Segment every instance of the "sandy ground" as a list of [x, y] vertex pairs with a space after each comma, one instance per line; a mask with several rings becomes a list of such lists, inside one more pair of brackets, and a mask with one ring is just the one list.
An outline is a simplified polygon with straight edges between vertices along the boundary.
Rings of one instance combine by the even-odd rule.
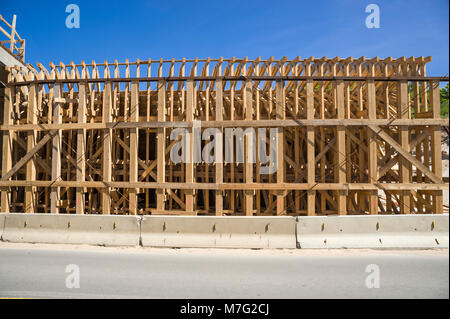
[[160, 248], [138, 247], [109, 247], [85, 245], [47, 244], [14, 243], [4, 242], [0, 242], [0, 249], [22, 249], [78, 251], [103, 252], [137, 253], [150, 254], [179, 255], [188, 254], [213, 255], [230, 255], [237, 256], [241, 255], [250, 256], [347, 256], [402, 255], [427, 256], [449, 256], [449, 249], [229, 249], [207, 248]]

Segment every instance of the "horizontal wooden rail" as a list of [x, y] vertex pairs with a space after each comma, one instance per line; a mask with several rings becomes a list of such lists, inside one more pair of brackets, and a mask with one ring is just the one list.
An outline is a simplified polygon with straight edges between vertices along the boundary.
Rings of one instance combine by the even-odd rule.
[[[368, 119], [319, 119], [309, 120], [297, 119], [295, 120], [240, 120], [218, 121], [196, 121], [196, 125], [206, 128], [258, 127], [260, 128], [281, 127], [315, 126], [319, 127], [330, 126], [350, 126], [354, 127], [371, 125], [386, 126], [428, 126], [433, 125], [448, 126], [448, 119], [376, 119], [372, 120]], [[0, 131], [27, 131], [34, 130], [38, 131], [59, 130], [73, 130], [84, 129], [88, 130], [105, 129], [119, 129], [140, 128], [144, 129], [153, 128], [192, 128], [195, 122], [189, 121], [168, 122], [150, 121], [142, 121], [140, 122], [117, 122], [95, 123], [75, 123], [53, 124], [27, 124], [5, 125], [0, 125]]]
[[186, 190], [190, 189], [211, 190], [312, 190], [375, 190], [379, 189], [394, 190], [439, 190], [448, 189], [449, 185], [444, 183], [440, 184], [410, 183], [378, 183], [374, 184], [366, 183], [317, 183], [313, 184], [303, 183], [224, 183], [220, 184], [212, 183], [173, 183], [169, 182], [165, 183], [149, 182], [122, 182], [118, 181], [114, 182], [100, 181], [36, 181], [11, 180], [7, 181], [0, 181], [0, 187], [27, 187], [31, 186], [44, 187], [64, 187], [109, 188], [132, 188], [155, 189], [181, 189]]
[[416, 76], [372, 77], [363, 77], [319, 76], [242, 76], [203, 76], [181, 77], [136, 77], [114, 78], [91, 78], [69, 79], [50, 79], [15, 82], [9, 82], [6, 86], [24, 86], [32, 84], [74, 83], [92, 83], [115, 82], [152, 82], [165, 81], [169, 82], [176, 81], [186, 81], [190, 80], [195, 81], [214, 81], [218, 80], [233, 81], [244, 81], [248, 80], [259, 81], [305, 81], [309, 80], [320, 81], [369, 81], [369, 80], [386, 82], [399, 81], [431, 81], [448, 82], [450, 77], [424, 77]]

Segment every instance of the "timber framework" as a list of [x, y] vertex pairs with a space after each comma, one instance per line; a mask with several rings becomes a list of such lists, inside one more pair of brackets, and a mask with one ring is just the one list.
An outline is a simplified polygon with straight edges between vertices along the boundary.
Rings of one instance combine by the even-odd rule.
[[[1, 212], [107, 214], [246, 215], [313, 215], [443, 213], [443, 189], [449, 188], [442, 180], [441, 127], [449, 122], [440, 118], [439, 82], [449, 78], [426, 77], [426, 65], [431, 57], [355, 59], [299, 58], [293, 59], [223, 59], [139, 60], [132, 62], [50, 64], [49, 69], [38, 63], [36, 67], [29, 65], [26, 72], [19, 68], [10, 68], [5, 94], [2, 130], [2, 176], [0, 180]], [[262, 161], [251, 162], [246, 149], [243, 163], [171, 162], [170, 151], [178, 141], [169, 139], [174, 128], [184, 128], [192, 135], [197, 122], [202, 128], [277, 128], [276, 169], [273, 174], [261, 174]], [[194, 143], [188, 143], [192, 155]], [[249, 136], [243, 137], [249, 145]]]

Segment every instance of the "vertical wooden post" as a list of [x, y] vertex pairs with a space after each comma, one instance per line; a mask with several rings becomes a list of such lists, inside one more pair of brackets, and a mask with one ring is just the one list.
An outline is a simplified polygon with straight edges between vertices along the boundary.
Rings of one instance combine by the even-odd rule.
[[[217, 79], [216, 84], [216, 116], [215, 114], [216, 121], [223, 121], [223, 83], [222, 79]], [[217, 162], [217, 156], [218, 152], [223, 155], [223, 148], [222, 142], [219, 142], [219, 144], [222, 148], [220, 151], [216, 150], [216, 184], [219, 185], [223, 183], [223, 157]], [[217, 190], [216, 193], [215, 206], [216, 204], [216, 216], [223, 216], [223, 196], [221, 190]], [[221, 73], [219, 70], [219, 76]]]
[[[11, 38], [10, 47], [11, 53], [15, 54], [14, 53], [15, 40], [16, 26], [16, 19], [17, 19], [16, 15], [13, 15], [13, 18], [11, 26]], [[18, 52], [19, 54], [21, 53], [19, 52]]]
[[[85, 152], [85, 143], [86, 129], [77, 129], [77, 166], [76, 177], [78, 182], [84, 182], [85, 180], [86, 159]], [[79, 101], [77, 113], [78, 113], [78, 123], [82, 124], [86, 122], [86, 83], [79, 83]], [[77, 187], [76, 192], [76, 214], [84, 214], [85, 210], [85, 196], [83, 187]]]
[[[158, 128], [157, 133], [157, 183], [165, 183], [165, 127], [162, 128]], [[158, 103], [157, 116], [158, 122], [165, 122], [166, 100], [166, 81], [162, 80], [158, 80]], [[165, 190], [160, 188], [156, 190], [157, 200], [157, 211], [164, 211], [165, 207]]]
[[[368, 173], [369, 183], [374, 184], [378, 181], [377, 172], [377, 150], [376, 133], [369, 128], [367, 132], [369, 140], [368, 150], [369, 164], [369, 168]], [[367, 88], [368, 112], [368, 117], [370, 121], [376, 119], [376, 92], [374, 80], [368, 80], [367, 84]], [[373, 190], [369, 192], [369, 214], [378, 214], [378, 190]]]
[[[2, 167], [2, 176], [6, 174], [12, 167], [12, 142], [13, 142], [10, 129], [3, 131]], [[13, 98], [15, 94], [15, 87], [6, 87], [5, 90], [4, 104], [3, 125], [12, 125], [11, 114], [13, 107]], [[7, 213], [10, 212], [10, 203], [11, 199], [9, 189], [9, 187], [1, 187], [1, 212]]]
[[[255, 150], [255, 145], [253, 145], [252, 137], [247, 134], [245, 136], [245, 151], [245, 168], [244, 166], [245, 174], [245, 182], [248, 184], [253, 182], [253, 165], [252, 160]], [[252, 80], [247, 80], [243, 83], [244, 87], [244, 94], [243, 98], [245, 117], [246, 121], [252, 121], [253, 110], [252, 105], [253, 100], [252, 97]], [[245, 212], [246, 216], [253, 216], [253, 190], [244, 190], [245, 198]]]
[[[37, 84], [34, 83], [30, 85], [30, 89], [28, 95], [27, 122], [30, 124], [37, 124], [37, 116], [36, 111], [37, 100], [36, 102], [37, 94]], [[24, 211], [27, 213], [34, 213], [36, 208], [35, 205], [35, 195], [36, 187], [31, 186], [27, 186], [25, 189], [25, 207]], [[26, 165], [26, 180], [32, 181], [36, 180], [36, 167], [35, 160], [33, 159], [28, 161]], [[27, 131], [27, 152], [31, 151], [34, 147], [36, 143], [36, 130]]]
[[[103, 181], [110, 182], [112, 177], [112, 129], [108, 128], [104, 129], [103, 150]], [[103, 123], [107, 123], [112, 121], [112, 113], [111, 115], [112, 107], [112, 81], [105, 81], [104, 85], [103, 100], [103, 108], [102, 112], [103, 116]], [[102, 189], [102, 214], [110, 214], [111, 206], [111, 200], [110, 187], [106, 187]]]
[[[398, 106], [399, 118], [405, 119], [409, 119], [409, 96], [408, 83], [405, 79], [398, 82]], [[401, 183], [410, 183], [410, 174], [409, 169], [410, 165], [406, 158], [401, 155], [400, 166], [400, 175]], [[411, 198], [410, 191], [406, 190], [402, 190], [400, 209], [402, 214], [409, 214], [411, 211]], [[400, 136], [400, 142], [401, 146], [405, 149], [409, 149], [409, 131], [408, 126], [399, 126]]]
[[[131, 183], [134, 183], [138, 181], [138, 131], [137, 127], [129, 128], [130, 140], [130, 150], [129, 154], [130, 158], [129, 173]], [[130, 122], [139, 122], [139, 81], [133, 81], [131, 85], [131, 94], [130, 117]], [[129, 188], [129, 210], [130, 214], [135, 215], [137, 214], [137, 188]]]
[[[325, 85], [323, 81], [320, 81], [319, 93], [320, 109], [320, 118], [325, 120]], [[320, 182], [323, 183], [325, 182], [326, 178], [325, 174], [326, 156], [322, 156], [320, 163]], [[320, 192], [320, 211], [323, 215], [326, 209], [326, 199], [325, 194], [327, 191]], [[326, 131], [325, 131], [324, 127], [320, 127], [320, 139], [319, 148], [321, 153], [325, 147], [325, 135]], [[324, 76], [324, 66], [322, 63], [319, 68], [320, 76]]]
[[[311, 189], [315, 183], [315, 131], [314, 126], [308, 126], [306, 139], [307, 143], [307, 180], [308, 184], [307, 199], [307, 215], [311, 216], [315, 215], [315, 205], [316, 191]], [[312, 79], [308, 79], [306, 83], [306, 100], [307, 116], [307, 120], [313, 120], [315, 111], [314, 106], [314, 84]]]
[[[337, 167], [335, 168], [337, 172], [337, 180], [340, 185], [346, 184], [346, 159], [345, 126], [337, 126]], [[344, 119], [345, 117], [344, 83], [343, 80], [337, 80], [336, 87], [336, 99], [337, 115], [338, 119]], [[343, 215], [347, 214], [346, 199], [347, 201], [346, 190], [337, 190], [337, 206], [339, 215]]]
[[[299, 127], [294, 127], [294, 159], [295, 163], [300, 164], [300, 135], [303, 129]], [[295, 81], [295, 86], [293, 91], [294, 93], [294, 110], [295, 118], [297, 119], [299, 112], [299, 90], [300, 82]], [[301, 192], [298, 190], [294, 190], [294, 199], [295, 213], [298, 214], [300, 210], [300, 196]], [[295, 181], [298, 181], [300, 177], [300, 171], [295, 169], [294, 174]], [[296, 77], [298, 74], [298, 66], [296, 65], [294, 70]]]
[[[60, 179], [61, 173], [61, 130], [58, 130], [57, 134], [54, 135], [52, 139], [52, 153], [51, 180], [56, 181]], [[53, 111], [52, 109], [53, 123], [56, 124], [62, 124], [62, 115], [61, 102], [55, 100], [62, 98], [62, 89], [61, 84], [57, 83], [56, 82], [54, 90]], [[60, 197], [59, 187], [51, 187], [51, 191], [50, 196], [51, 206], [50, 213], [55, 214], [59, 213], [59, 208], [57, 207]]]
[[[278, 127], [277, 140], [277, 184], [283, 183], [285, 174], [284, 165], [284, 127]], [[276, 120], [285, 120], [285, 102], [284, 81], [278, 80], [276, 82]], [[278, 191], [277, 194], [277, 210], [276, 208], [277, 215], [282, 215], [286, 213], [285, 208], [285, 191]]]
[[[432, 127], [431, 143], [432, 149], [432, 171], [437, 177], [442, 178], [442, 151], [441, 130], [440, 126], [437, 125]], [[430, 95], [431, 109], [434, 119], [440, 119], [440, 92], [439, 81], [430, 81]], [[433, 192], [434, 201], [433, 199], [433, 213], [438, 214], [443, 214], [443, 190], [437, 190]]]
[[[188, 141], [186, 146], [187, 150], [188, 158], [186, 158], [186, 183], [193, 183], [194, 181], [194, 137], [194, 128], [192, 127], [187, 130], [189, 131], [187, 141]], [[186, 121], [193, 123], [194, 119], [194, 84], [193, 80], [187, 80], [187, 90], [186, 113]], [[189, 188], [186, 192], [185, 205], [186, 203], [186, 212], [192, 212], [194, 207], [193, 202], [193, 190]]]

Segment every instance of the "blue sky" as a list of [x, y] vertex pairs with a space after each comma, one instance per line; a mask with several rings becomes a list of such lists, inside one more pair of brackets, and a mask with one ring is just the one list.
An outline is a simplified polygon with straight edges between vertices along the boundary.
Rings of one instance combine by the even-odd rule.
[[[116, 1], [79, 0], [63, 1], [22, 1], [1, 0], [0, 12], [7, 20], [12, 21], [12, 14], [17, 14], [17, 29], [20, 36], [26, 39], [26, 61], [30, 64], [55, 62], [105, 61], [124, 60], [171, 58], [244, 57], [255, 58], [259, 56], [266, 58], [323, 56], [332, 57], [370, 57], [432, 56], [433, 60], [428, 66], [428, 75], [444, 75], [449, 73], [449, 0], [411, 1], [401, 0], [373, 1], [343, 0], [289, 1], [285, 0], [195, 1], [164, 1], [142, 0]], [[379, 4], [381, 25], [380, 29], [368, 29], [365, 25], [366, 16], [365, 7], [371, 3]], [[65, 7], [72, 2], [80, 7], [80, 29], [68, 29], [65, 25], [66, 16]]]

